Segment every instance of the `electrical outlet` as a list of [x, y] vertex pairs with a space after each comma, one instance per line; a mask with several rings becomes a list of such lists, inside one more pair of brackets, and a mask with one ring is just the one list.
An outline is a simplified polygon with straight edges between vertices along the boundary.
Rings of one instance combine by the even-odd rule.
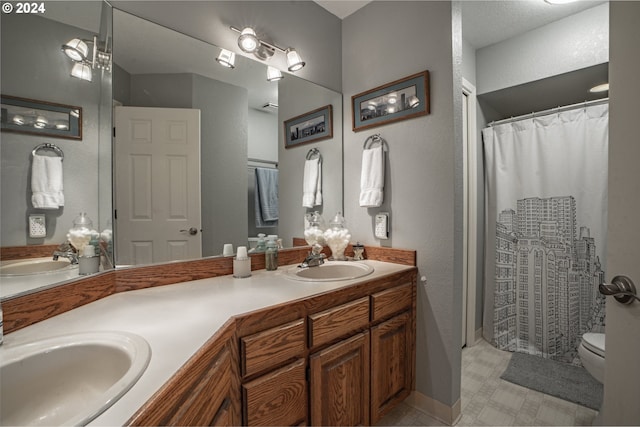
[[389, 213], [383, 212], [375, 215], [375, 231], [374, 233], [376, 238], [381, 239], [389, 239]]
[[29, 215], [29, 237], [34, 238], [42, 238], [46, 237], [46, 229], [45, 216], [41, 214], [36, 215]]

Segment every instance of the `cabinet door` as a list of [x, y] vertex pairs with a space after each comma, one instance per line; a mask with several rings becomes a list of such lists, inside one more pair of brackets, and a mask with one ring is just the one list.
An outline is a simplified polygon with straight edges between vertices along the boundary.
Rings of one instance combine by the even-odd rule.
[[229, 426], [237, 424], [233, 414], [232, 377], [232, 359], [228, 344], [216, 353], [211, 354], [207, 350], [199, 357], [193, 359], [181, 373], [170, 380], [169, 386], [163, 389], [158, 393], [150, 404], [142, 408], [130, 421], [129, 425], [165, 425], [198, 426], [204, 425]]
[[412, 386], [412, 360], [411, 355], [413, 348], [411, 329], [411, 319], [410, 312], [405, 312], [376, 326], [371, 329], [371, 421], [374, 425], [387, 412], [410, 393]]
[[310, 393], [311, 421], [312, 425], [352, 426], [357, 425], [369, 425], [369, 344], [369, 332], [365, 331], [317, 353], [310, 357]]
[[299, 359], [291, 364], [242, 385], [244, 422], [248, 426], [262, 425], [287, 426], [305, 424], [307, 417], [307, 400], [306, 365], [304, 359]]

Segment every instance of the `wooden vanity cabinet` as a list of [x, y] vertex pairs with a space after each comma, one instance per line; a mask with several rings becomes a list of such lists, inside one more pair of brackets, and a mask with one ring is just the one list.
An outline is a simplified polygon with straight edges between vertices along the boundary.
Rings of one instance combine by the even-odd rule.
[[223, 334], [229, 337], [220, 341], [213, 338], [180, 369], [127, 423], [129, 425], [144, 426], [233, 426], [239, 424], [238, 410], [239, 396], [237, 396], [236, 375], [235, 370], [237, 355], [232, 344], [230, 328]]
[[234, 318], [210, 339], [127, 423], [134, 425], [308, 425], [373, 425], [415, 388], [415, 328], [416, 274], [414, 268], [385, 278], [380, 278], [250, 313]]

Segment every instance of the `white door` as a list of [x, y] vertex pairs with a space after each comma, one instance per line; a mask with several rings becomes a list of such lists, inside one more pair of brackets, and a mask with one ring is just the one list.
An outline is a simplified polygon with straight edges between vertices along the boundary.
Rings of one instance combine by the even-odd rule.
[[[640, 37], [640, 27], [637, 23], [640, 18], [640, 2], [610, 1], [610, 63], [609, 67], [610, 91], [609, 125], [608, 246], [606, 279], [608, 283], [615, 275], [625, 275], [632, 279], [640, 292], [640, 250], [638, 246], [640, 239], [640, 169], [638, 165], [640, 158], [640, 145], [638, 141], [638, 124], [637, 113], [640, 88], [637, 79], [637, 70], [640, 65], [640, 59], [637, 54]], [[606, 311], [606, 330], [604, 402], [603, 420], [605, 425], [640, 425], [640, 302], [636, 301], [629, 305], [623, 305], [607, 296]]]
[[115, 188], [116, 230], [116, 262], [120, 265], [144, 264], [196, 258], [201, 257], [200, 161], [200, 110], [134, 107], [115, 107], [115, 148], [116, 170]]

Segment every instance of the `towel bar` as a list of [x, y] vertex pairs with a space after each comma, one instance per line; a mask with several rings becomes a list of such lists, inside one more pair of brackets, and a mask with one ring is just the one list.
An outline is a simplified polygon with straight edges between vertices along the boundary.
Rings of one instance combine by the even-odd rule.
[[306, 160], [310, 160], [313, 156], [317, 154], [320, 159], [321, 157], [320, 151], [316, 148], [313, 148], [309, 150], [306, 156]]
[[64, 161], [64, 154], [62, 150], [57, 146], [54, 144], [48, 143], [44, 143], [35, 147], [32, 152], [32, 156], [36, 156], [35, 155], [38, 150], [45, 149], [50, 149], [57, 153]]
[[[385, 145], [387, 145], [385, 140], [379, 135], [381, 134], [376, 134], [369, 136], [365, 141], [363, 147], [363, 149], [367, 149], [371, 147], [374, 144], [378, 142], [382, 145], [384, 150]], [[388, 150], [388, 145], [387, 148]]]

